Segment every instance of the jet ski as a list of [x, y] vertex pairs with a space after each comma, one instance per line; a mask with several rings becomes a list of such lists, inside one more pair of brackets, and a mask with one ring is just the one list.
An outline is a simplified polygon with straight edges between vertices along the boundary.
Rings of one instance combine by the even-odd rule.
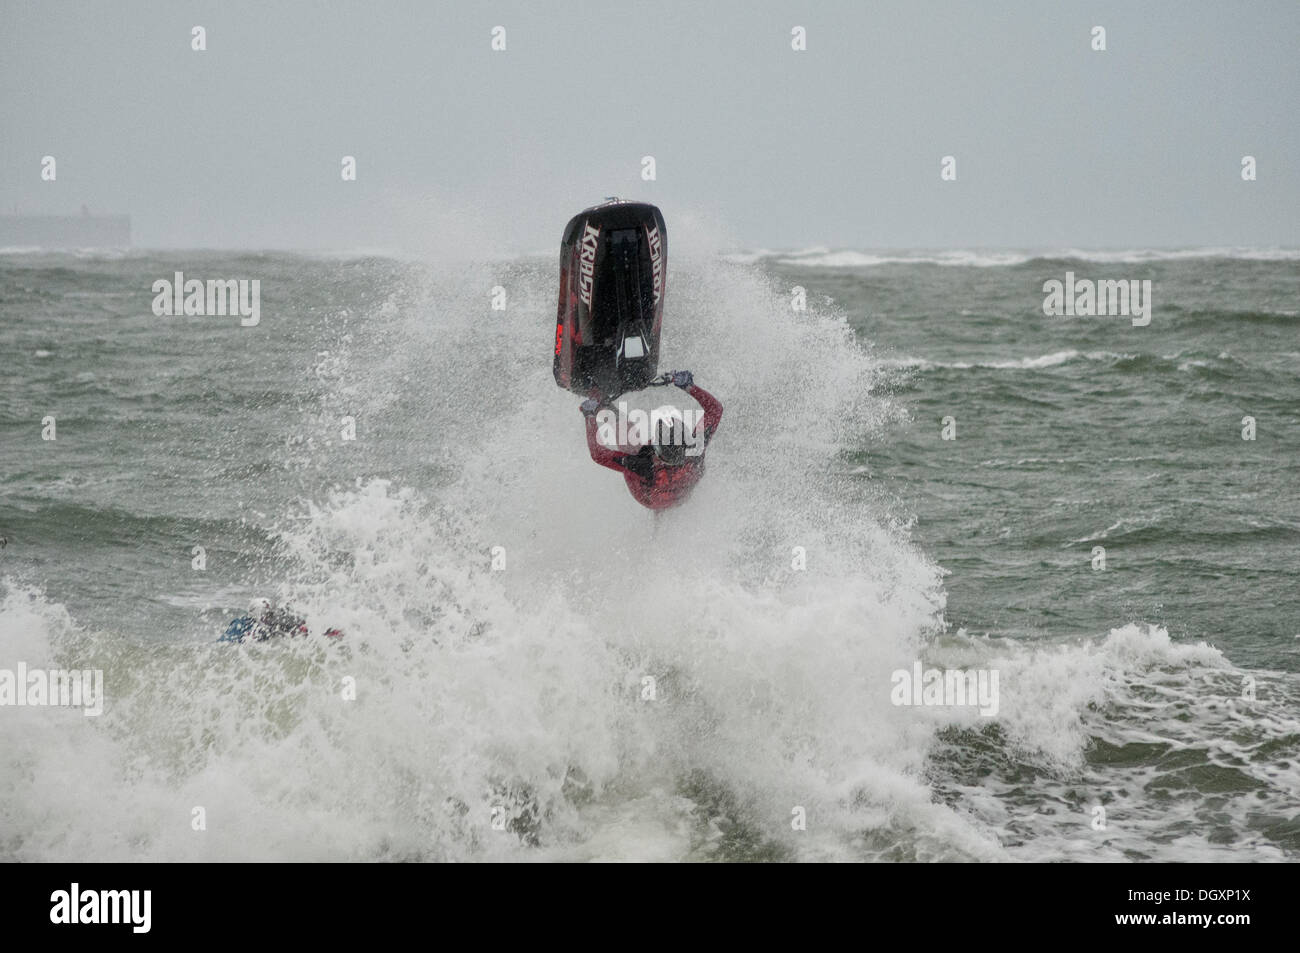
[[594, 390], [607, 398], [647, 386], [656, 377], [666, 278], [666, 229], [660, 209], [650, 204], [613, 199], [582, 211], [569, 222], [563, 233], [560, 257], [560, 283], [553, 366], [557, 386], [586, 397]]

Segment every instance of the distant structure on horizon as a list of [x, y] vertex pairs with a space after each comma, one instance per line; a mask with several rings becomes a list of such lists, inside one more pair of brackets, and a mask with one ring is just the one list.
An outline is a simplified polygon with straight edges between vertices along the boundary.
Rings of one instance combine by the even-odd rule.
[[55, 249], [80, 248], [123, 248], [131, 245], [131, 221], [129, 215], [93, 215], [83, 206], [81, 215], [0, 215], [0, 247], [33, 247]]

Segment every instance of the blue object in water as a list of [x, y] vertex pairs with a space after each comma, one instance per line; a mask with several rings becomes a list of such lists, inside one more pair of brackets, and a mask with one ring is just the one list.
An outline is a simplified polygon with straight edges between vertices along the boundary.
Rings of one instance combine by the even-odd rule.
[[242, 642], [248, 637], [254, 624], [254, 620], [250, 615], [233, 619], [224, 633], [217, 641], [222, 642]]

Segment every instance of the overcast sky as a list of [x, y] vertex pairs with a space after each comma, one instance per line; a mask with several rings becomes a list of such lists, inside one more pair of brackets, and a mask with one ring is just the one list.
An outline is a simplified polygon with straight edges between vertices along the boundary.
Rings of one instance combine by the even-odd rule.
[[[136, 245], [147, 247], [435, 248], [457, 240], [484, 249], [551, 250], [569, 216], [611, 193], [660, 203], [675, 239], [685, 223], [729, 247], [1095, 247], [1300, 245], [1300, 2], [915, 2], [549, 2], [114, 3], [0, 2], [0, 208], [5, 212], [130, 212]], [[1242, 182], [1241, 156], [1257, 157], [1258, 181]], [[342, 156], [357, 157], [357, 182], [341, 181]], [[943, 155], [956, 156], [957, 181], [939, 179]], [[39, 178], [44, 155], [57, 158], [57, 181]], [[190, 50], [193, 26], [206, 28], [207, 51]], [[791, 50], [791, 28], [807, 30], [807, 52]], [[1090, 49], [1094, 25], [1106, 27], [1106, 52]], [[645, 154], [656, 159], [657, 181], [640, 178]], [[506, 51], [490, 49], [496, 25], [506, 29]]]

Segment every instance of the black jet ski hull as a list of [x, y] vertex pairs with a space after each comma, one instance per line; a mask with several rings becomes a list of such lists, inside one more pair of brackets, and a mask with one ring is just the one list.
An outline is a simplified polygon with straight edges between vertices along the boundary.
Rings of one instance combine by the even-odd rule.
[[666, 229], [659, 208], [645, 203], [614, 201], [584, 210], [569, 222], [563, 234], [560, 258], [561, 271], [553, 370], [558, 386], [584, 396], [594, 389], [608, 397], [646, 386], [657, 373], [663, 302], [666, 286]]

